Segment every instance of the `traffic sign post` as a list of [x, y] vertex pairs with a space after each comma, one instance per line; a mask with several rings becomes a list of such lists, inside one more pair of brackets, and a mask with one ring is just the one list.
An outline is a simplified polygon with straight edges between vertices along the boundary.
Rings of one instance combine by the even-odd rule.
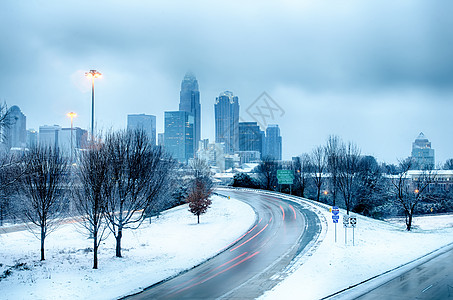
[[335, 228], [335, 244], [337, 241], [337, 225], [339, 218], [339, 208], [337, 206], [333, 206], [331, 209], [332, 214], [332, 218]]
[[351, 217], [350, 220], [350, 224], [353, 230], [353, 247], [355, 242], [354, 239], [354, 235], [355, 237], [354, 230], [357, 224], [357, 218], [355, 217]]
[[349, 217], [348, 215], [344, 215], [343, 218], [343, 223], [345, 230], [345, 246], [347, 243], [347, 228], [349, 225]]

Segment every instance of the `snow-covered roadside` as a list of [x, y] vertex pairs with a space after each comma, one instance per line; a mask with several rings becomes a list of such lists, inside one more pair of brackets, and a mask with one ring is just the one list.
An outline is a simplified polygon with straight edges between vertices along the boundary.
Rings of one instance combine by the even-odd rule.
[[335, 243], [334, 236], [335, 232], [331, 214], [326, 206], [316, 206], [327, 222], [328, 226], [326, 234], [321, 236], [322, 240], [315, 251], [301, 258], [302, 265], [277, 286], [262, 297], [266, 299], [318, 299], [324, 297], [367, 279], [407, 263], [443, 246], [453, 242], [453, 228], [451, 224], [453, 216], [415, 218], [414, 223], [418, 227], [411, 232], [405, 231], [404, 224], [379, 221], [353, 214], [357, 219], [357, 227], [355, 231], [355, 246], [352, 245], [352, 229], [348, 229], [347, 235], [348, 239], [345, 246], [345, 238], [344, 229], [341, 223], [345, 211], [340, 210], [340, 222], [337, 226], [337, 242]]
[[196, 224], [196, 217], [189, 213], [186, 205], [166, 211], [157, 219], [153, 218], [152, 224], [145, 223], [137, 230], [127, 230], [123, 236], [123, 258], [115, 258], [114, 239], [111, 235], [102, 245], [99, 251], [99, 270], [92, 270], [92, 254], [90, 250], [93, 242], [71, 224], [63, 225], [46, 239], [46, 261], [39, 262], [39, 242], [31, 233], [24, 231], [0, 235], [0, 276], [11, 266], [18, 265], [6, 279], [0, 279], [0, 299], [111, 299], [132, 293], [192, 267], [213, 256], [246, 231], [255, 222], [255, 214], [252, 208], [241, 201], [214, 196], [212, 205], [206, 214], [200, 217], [200, 224]]

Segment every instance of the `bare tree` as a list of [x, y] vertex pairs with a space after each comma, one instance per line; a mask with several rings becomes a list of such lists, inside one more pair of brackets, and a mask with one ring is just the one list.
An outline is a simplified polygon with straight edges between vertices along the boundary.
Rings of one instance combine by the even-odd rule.
[[406, 229], [410, 232], [412, 225], [413, 215], [416, 207], [423, 198], [424, 195], [428, 192], [430, 183], [434, 180], [436, 175], [434, 171], [430, 170], [422, 170], [417, 178], [414, 180], [410, 177], [409, 172], [413, 165], [414, 161], [410, 158], [405, 160], [399, 161], [400, 174], [394, 175], [391, 179], [391, 190], [397, 203], [401, 206], [405, 213]]
[[6, 137], [6, 129], [11, 125], [13, 120], [11, 120], [10, 115], [10, 111], [8, 108], [7, 104], [5, 102], [2, 104], [0, 104], [0, 141], [4, 143], [7, 141], [5, 141]]
[[89, 149], [81, 153], [77, 165], [77, 175], [74, 184], [73, 192], [76, 203], [76, 209], [82, 221], [80, 224], [88, 231], [93, 238], [93, 269], [98, 269], [98, 249], [101, 242], [105, 237], [105, 231], [107, 227], [104, 218], [107, 201], [107, 197], [109, 189], [108, 166], [109, 162], [105, 146], [101, 144], [96, 145], [94, 143]]
[[303, 154], [301, 155], [295, 159], [292, 167], [294, 171], [295, 177], [295, 189], [299, 191], [300, 191], [300, 195], [301, 197], [305, 197], [305, 191], [309, 181], [311, 172], [312, 172], [312, 166], [310, 162], [310, 156], [307, 154]]
[[56, 222], [55, 222], [61, 211], [62, 199], [67, 169], [67, 160], [60, 155], [58, 151], [50, 147], [37, 147], [29, 150], [24, 156], [24, 164], [25, 170], [24, 175], [21, 181], [21, 189], [27, 198], [23, 202], [22, 213], [25, 219], [40, 228], [40, 234], [36, 236], [41, 240], [41, 260], [45, 260], [44, 249], [45, 239], [51, 231], [55, 228]]
[[11, 200], [16, 192], [18, 187], [18, 181], [23, 174], [24, 170], [20, 165], [21, 161], [19, 156], [13, 155], [8, 151], [0, 153], [0, 226], [3, 226], [4, 219], [7, 215], [12, 216], [11, 210], [14, 208]]
[[274, 190], [277, 185], [277, 176], [278, 162], [275, 160], [269, 157], [264, 157], [261, 162], [256, 169], [257, 174], [258, 172], [258, 177], [260, 181], [263, 188], [267, 190]]
[[111, 181], [107, 204], [106, 216], [109, 228], [116, 238], [116, 256], [121, 258], [121, 241], [124, 229], [135, 229], [139, 227], [143, 221], [147, 210], [153, 202], [157, 200], [162, 192], [174, 166], [174, 162], [168, 154], [160, 147], [152, 146], [146, 133], [140, 129], [136, 131], [123, 131], [109, 134], [106, 138], [106, 144], [109, 162], [109, 166], [108, 175]]
[[447, 159], [443, 167], [444, 170], [453, 170], [453, 159], [451, 158], [449, 159]]
[[337, 178], [336, 183], [339, 191], [342, 195], [346, 207], [347, 213], [348, 215], [353, 206], [356, 198], [356, 188], [358, 183], [359, 175], [360, 150], [354, 143], [350, 142], [346, 145], [342, 146], [338, 156], [338, 167]]
[[324, 181], [324, 173], [327, 167], [326, 154], [324, 147], [320, 146], [317, 146], [312, 152], [310, 158], [311, 164], [313, 168], [313, 171], [312, 176], [314, 182], [317, 189], [317, 196], [316, 200], [318, 201], [320, 200], [321, 188]]
[[327, 169], [330, 174], [329, 179], [330, 183], [330, 187], [333, 201], [333, 206], [337, 205], [336, 204], [337, 192], [337, 180], [339, 169], [339, 162], [341, 153], [342, 143], [341, 139], [337, 136], [331, 134], [328, 139], [327, 144], [325, 149], [327, 158]]

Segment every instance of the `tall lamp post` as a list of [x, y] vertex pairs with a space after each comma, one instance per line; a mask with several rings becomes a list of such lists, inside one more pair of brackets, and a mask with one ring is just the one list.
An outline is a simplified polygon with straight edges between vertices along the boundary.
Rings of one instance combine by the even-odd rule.
[[74, 150], [73, 143], [73, 118], [77, 116], [77, 114], [73, 112], [71, 112], [67, 114], [68, 118], [69, 116], [71, 120], [71, 164], [73, 161], [73, 148]]
[[90, 70], [90, 71], [85, 73], [85, 75], [87, 78], [91, 78], [92, 82], [92, 107], [91, 126], [91, 142], [95, 141], [94, 140], [94, 79], [102, 76], [102, 74], [96, 70]]

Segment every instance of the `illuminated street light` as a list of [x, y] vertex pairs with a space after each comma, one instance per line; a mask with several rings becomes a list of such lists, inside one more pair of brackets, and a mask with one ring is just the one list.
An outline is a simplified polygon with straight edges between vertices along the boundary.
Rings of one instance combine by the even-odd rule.
[[103, 75], [96, 70], [90, 70], [90, 71], [85, 73], [85, 75], [86, 77], [91, 79], [92, 81], [92, 105], [91, 132], [91, 140], [93, 143], [94, 139], [94, 80], [95, 78], [99, 78]]
[[73, 112], [71, 112], [67, 114], [68, 118], [69, 116], [71, 120], [71, 164], [73, 161], [73, 118], [77, 116], [77, 114]]

